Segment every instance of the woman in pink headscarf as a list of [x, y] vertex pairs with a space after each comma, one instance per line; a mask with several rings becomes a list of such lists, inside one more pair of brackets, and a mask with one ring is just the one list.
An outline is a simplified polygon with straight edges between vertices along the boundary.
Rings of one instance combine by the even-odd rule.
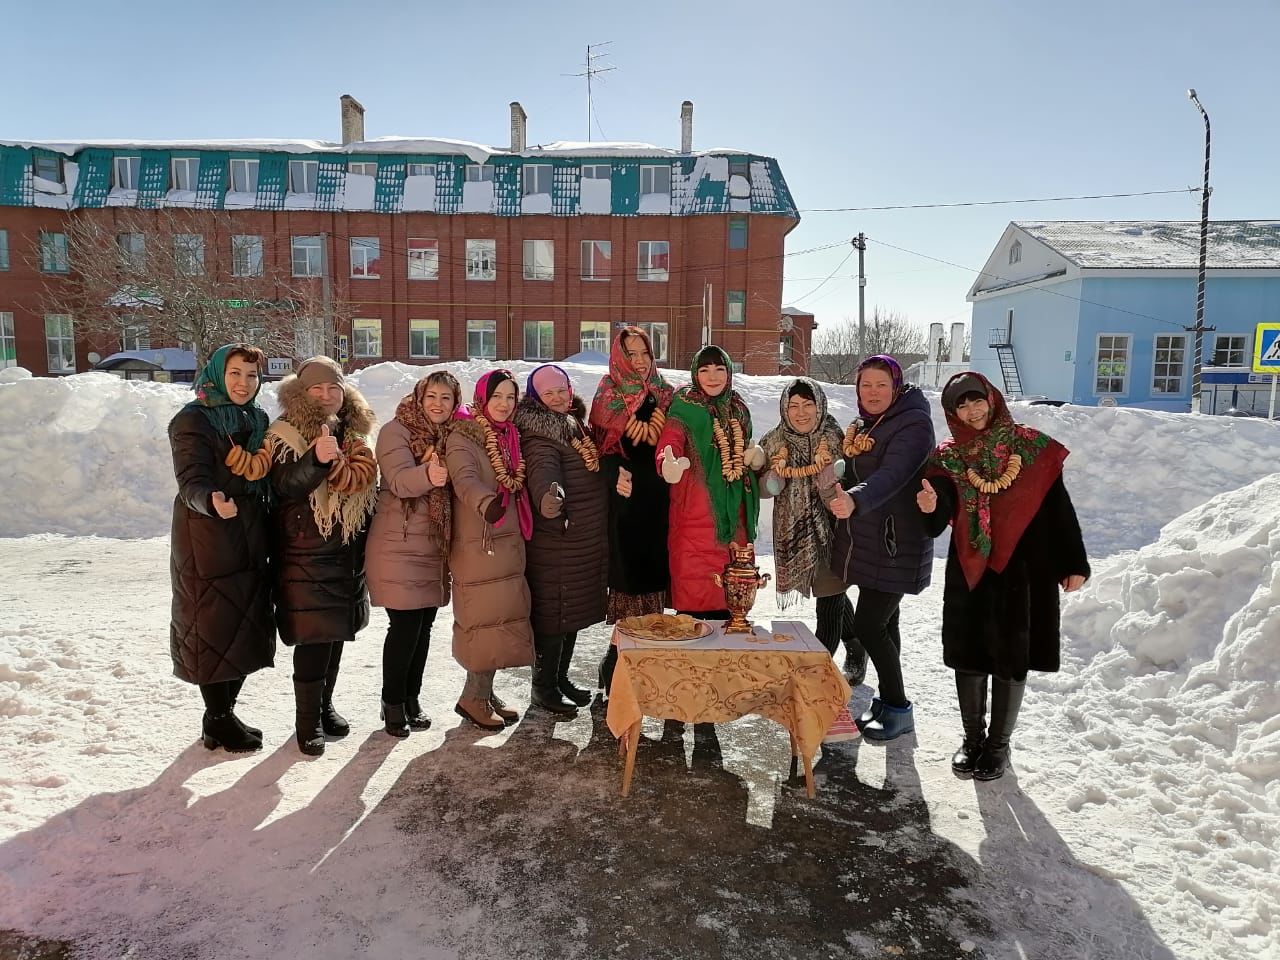
[[449, 562], [453, 583], [453, 656], [467, 671], [466, 685], [454, 711], [484, 730], [499, 730], [519, 719], [493, 691], [493, 682], [497, 669], [533, 664], [534, 646], [530, 621], [530, 594], [525, 578], [525, 541], [532, 535], [533, 519], [525, 484], [526, 474], [519, 433], [511, 419], [520, 393], [511, 372], [501, 368], [482, 376], [476, 385], [473, 403], [458, 411], [445, 456], [454, 499]]

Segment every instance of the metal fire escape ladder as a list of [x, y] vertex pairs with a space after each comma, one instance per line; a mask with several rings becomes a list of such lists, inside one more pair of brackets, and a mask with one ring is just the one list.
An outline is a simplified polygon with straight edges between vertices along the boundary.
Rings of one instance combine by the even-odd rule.
[[1024, 393], [1010, 331], [1002, 328], [992, 328], [990, 332], [988, 345], [996, 351], [999, 362], [1006, 396], [1011, 398], [1020, 396]]

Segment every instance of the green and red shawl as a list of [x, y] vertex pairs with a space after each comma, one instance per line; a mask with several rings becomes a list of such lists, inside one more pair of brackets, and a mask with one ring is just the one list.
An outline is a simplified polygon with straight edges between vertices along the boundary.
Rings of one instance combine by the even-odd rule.
[[[629, 326], [620, 329], [612, 343], [609, 361], [609, 373], [602, 377], [592, 403], [589, 420], [598, 449], [603, 456], [622, 452], [622, 439], [630, 419], [642, 405], [649, 394], [654, 396], [658, 409], [665, 413], [672, 400], [674, 389], [658, 371], [649, 337], [641, 327]], [[643, 377], [636, 371], [625, 351], [625, 337], [642, 337], [650, 356], [652, 366], [647, 376]]]

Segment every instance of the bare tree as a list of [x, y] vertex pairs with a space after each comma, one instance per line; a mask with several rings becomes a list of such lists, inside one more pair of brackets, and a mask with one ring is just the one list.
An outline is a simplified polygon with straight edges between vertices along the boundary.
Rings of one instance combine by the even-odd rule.
[[[271, 356], [310, 355], [324, 350], [325, 308], [314, 280], [293, 277], [291, 263], [284, 268], [270, 265], [263, 246], [269, 239], [246, 234], [226, 212], [167, 208], [156, 210], [85, 210], [72, 215], [65, 226], [68, 275], [48, 279], [41, 297], [44, 312], [73, 316], [79, 337], [111, 351], [135, 344], [186, 346], [194, 351], [198, 368], [220, 344], [238, 341], [250, 342]], [[330, 304], [334, 322], [347, 319], [345, 304]]]
[[840, 323], [821, 328], [814, 338], [809, 359], [810, 375], [826, 382], [851, 385], [857, 368], [864, 357], [879, 354], [889, 354], [903, 361], [926, 353], [927, 332], [911, 322], [900, 312], [885, 309], [877, 305], [873, 307], [865, 325], [865, 344], [860, 334], [857, 322], [846, 316]]

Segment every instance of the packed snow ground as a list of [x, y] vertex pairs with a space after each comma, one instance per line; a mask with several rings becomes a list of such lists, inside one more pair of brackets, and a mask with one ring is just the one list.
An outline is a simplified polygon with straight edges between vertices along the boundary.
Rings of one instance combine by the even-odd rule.
[[[462, 679], [448, 652], [449, 617], [442, 611], [428, 670], [432, 730], [395, 744], [375, 731], [382, 612], [344, 659], [341, 703], [356, 728], [317, 762], [299, 762], [291, 745], [292, 707], [287, 654], [246, 686], [244, 715], [266, 730], [267, 750], [234, 760], [194, 745], [201, 707], [193, 689], [171, 678], [167, 650], [167, 533], [173, 482], [164, 427], [189, 391], [90, 374], [61, 379], [25, 379], [9, 370], [0, 385], [0, 488], [10, 494], [0, 545], [0, 707], [0, 927], [75, 940], [88, 956], [201, 956], [286, 957], [304, 941], [318, 960], [356, 955], [457, 955], [447, 948], [425, 954], [447, 911], [466, 916], [442, 880], [435, 906], [406, 917], [387, 909], [385, 858], [405, 837], [361, 826], [389, 790], [456, 735], [451, 707]], [[946, 763], [959, 729], [950, 677], [939, 656], [941, 562], [929, 592], [904, 604], [904, 672], [919, 714], [914, 761], [933, 831], [982, 864], [977, 888], [1004, 891], [1007, 901], [987, 905], [996, 935], [975, 940], [987, 956], [1256, 957], [1280, 954], [1280, 473], [1280, 428], [1270, 423], [1131, 410], [1017, 406], [1016, 415], [1058, 437], [1072, 450], [1066, 473], [1094, 565], [1094, 579], [1064, 605], [1064, 669], [1055, 676], [1034, 675], [1014, 747], [1017, 777], [979, 787], [952, 779]], [[776, 759], [733, 750], [725, 733], [725, 765], [751, 785], [745, 822], [768, 828], [780, 799]], [[384, 363], [354, 377], [384, 421], [423, 369]], [[300, 904], [299, 870], [310, 876], [341, 855], [343, 908], [330, 919]], [[782, 378], [738, 377], [760, 434], [775, 423]], [[893, 779], [885, 752], [864, 748], [857, 755], [857, 779], [879, 788]], [[584, 715], [556, 731], [570, 753], [585, 749], [603, 720]], [[585, 636], [576, 679], [586, 683], [606, 634], [600, 629]], [[578, 391], [591, 395], [601, 368], [569, 364]], [[854, 409], [850, 388], [833, 387], [832, 412], [845, 423]], [[515, 699], [527, 688], [527, 671], [513, 671], [498, 684]], [[211, 908], [223, 890], [243, 891], [231, 916]], [[467, 390], [484, 365], [451, 364]], [[759, 620], [776, 611], [771, 594], [757, 602]], [[467, 862], [462, 835], [448, 852]]]

